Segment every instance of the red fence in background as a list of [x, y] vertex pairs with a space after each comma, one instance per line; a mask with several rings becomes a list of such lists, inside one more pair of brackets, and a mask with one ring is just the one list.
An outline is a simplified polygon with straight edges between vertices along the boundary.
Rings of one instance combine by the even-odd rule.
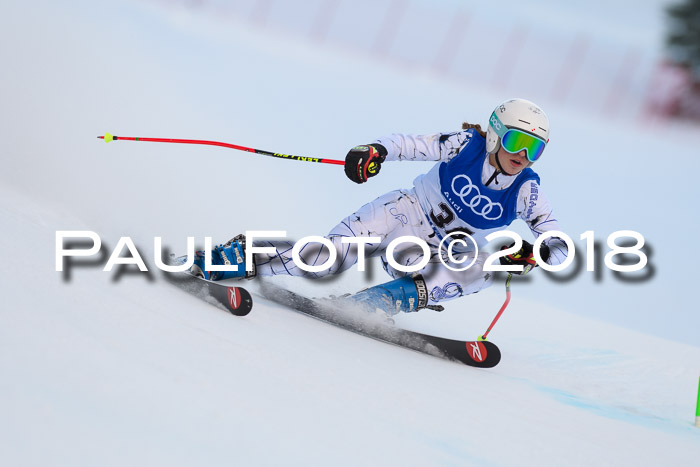
[[226, 1], [220, 0], [149, 0], [167, 8], [183, 8], [199, 15], [208, 15], [217, 20], [250, 25], [268, 35], [275, 34], [282, 39], [289, 35], [314, 45], [369, 56], [388, 64], [411, 70], [432, 72], [446, 79], [462, 82], [467, 86], [486, 85], [504, 95], [522, 95], [540, 102], [554, 102], [608, 117], [633, 119], [643, 122], [676, 116], [698, 119], [700, 115], [700, 91], [694, 88], [687, 72], [667, 64], [658, 50], [635, 41], [594, 32], [596, 27], [579, 27], [579, 20], [572, 18], [570, 26], [543, 21], [535, 23], [514, 15], [506, 20], [482, 7], [475, 12], [466, 5], [448, 2], [432, 4], [416, 0], [306, 0], [302, 2], [287, 0]]

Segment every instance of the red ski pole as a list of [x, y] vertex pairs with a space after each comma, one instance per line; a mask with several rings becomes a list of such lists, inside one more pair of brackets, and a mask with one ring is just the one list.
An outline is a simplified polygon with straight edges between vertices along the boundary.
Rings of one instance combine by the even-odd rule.
[[213, 141], [183, 139], [161, 138], [131, 137], [114, 136], [107, 132], [104, 136], [98, 136], [97, 138], [102, 139], [107, 143], [114, 140], [142, 141], [149, 142], [157, 142], [187, 144], [193, 144], [217, 146], [273, 157], [287, 159], [311, 162], [340, 165], [344, 165], [344, 161], [324, 158], [318, 158], [290, 155], [278, 153], [274, 153], [267, 151], [228, 143]]
[[505, 283], [506, 287], [506, 299], [504, 303], [490, 325], [487, 330], [483, 335], [478, 337], [478, 341], [483, 341], [487, 340], [487, 336], [494, 326], [508, 305], [510, 301], [511, 296], [510, 287], [510, 282], [513, 274], [509, 273]]

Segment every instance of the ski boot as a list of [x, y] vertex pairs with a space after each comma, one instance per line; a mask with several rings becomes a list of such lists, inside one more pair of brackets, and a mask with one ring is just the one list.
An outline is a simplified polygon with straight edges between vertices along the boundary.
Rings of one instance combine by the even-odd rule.
[[343, 299], [357, 305], [369, 312], [383, 311], [389, 318], [401, 312], [408, 313], [427, 308], [439, 311], [443, 310], [443, 306], [428, 305], [428, 292], [426, 283], [421, 275], [407, 276], [379, 285], [368, 288]]
[[190, 270], [192, 274], [203, 278], [207, 280], [217, 281], [226, 279], [241, 278], [252, 279], [256, 274], [255, 264], [253, 261], [253, 268], [251, 272], [246, 271], [245, 256], [245, 246], [246, 242], [245, 235], [241, 234], [230, 240], [225, 244], [214, 247], [211, 253], [212, 265], [238, 265], [238, 271], [207, 271], [205, 265], [205, 251], [196, 251], [194, 263]]

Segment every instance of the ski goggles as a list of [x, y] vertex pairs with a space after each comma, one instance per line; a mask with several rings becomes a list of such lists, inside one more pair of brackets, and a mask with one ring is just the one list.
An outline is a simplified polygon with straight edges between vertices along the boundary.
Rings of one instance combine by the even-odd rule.
[[500, 120], [494, 112], [491, 116], [490, 121], [491, 126], [500, 138], [502, 147], [510, 153], [517, 153], [525, 149], [527, 158], [531, 162], [535, 162], [542, 154], [546, 146], [547, 142], [540, 138], [531, 134], [515, 128], [507, 128]]

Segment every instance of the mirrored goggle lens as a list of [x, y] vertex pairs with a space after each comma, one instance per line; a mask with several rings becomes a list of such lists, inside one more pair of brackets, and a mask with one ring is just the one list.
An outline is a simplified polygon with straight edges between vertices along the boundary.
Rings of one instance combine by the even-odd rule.
[[518, 130], [510, 129], [502, 136], [502, 145], [505, 150], [511, 153], [517, 153], [523, 150], [526, 150], [528, 160], [532, 162], [536, 161], [542, 154], [546, 146], [546, 142], [536, 137]]

